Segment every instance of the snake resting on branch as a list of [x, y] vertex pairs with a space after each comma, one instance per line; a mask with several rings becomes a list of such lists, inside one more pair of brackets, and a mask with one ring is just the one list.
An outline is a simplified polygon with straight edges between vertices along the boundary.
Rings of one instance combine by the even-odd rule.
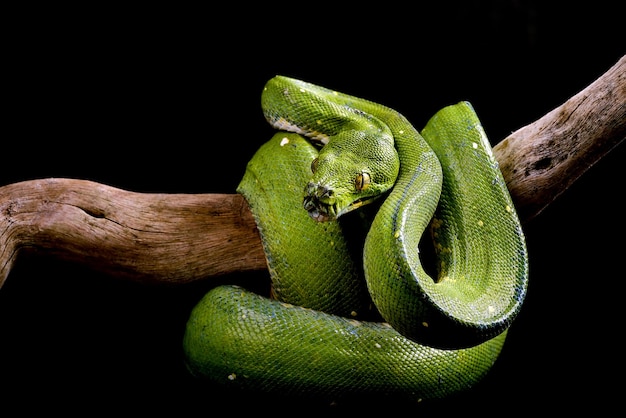
[[528, 288], [528, 258], [524, 235], [507, 188], [479, 119], [470, 103], [460, 102], [437, 111], [420, 133], [399, 112], [382, 105], [288, 77], [277, 76], [267, 81], [262, 94], [262, 107], [266, 120], [279, 131], [254, 154], [236, 191], [247, 199], [261, 235], [271, 279], [271, 295], [260, 295], [232, 284], [213, 287], [190, 312], [183, 343], [187, 369], [195, 376], [228, 386], [274, 393], [338, 398], [364, 394], [384, 394], [416, 399], [439, 399], [474, 387], [490, 370], [502, 350], [508, 328], [519, 312]]

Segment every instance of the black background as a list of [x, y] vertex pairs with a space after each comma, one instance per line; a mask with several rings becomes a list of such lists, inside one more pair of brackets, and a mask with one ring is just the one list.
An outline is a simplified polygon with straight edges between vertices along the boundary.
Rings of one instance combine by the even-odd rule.
[[[261, 115], [259, 94], [266, 80], [279, 73], [393, 106], [420, 128], [437, 109], [464, 99], [473, 103], [494, 146], [511, 132], [532, 122], [585, 87], [616, 63], [625, 51], [618, 11], [595, 2], [584, 7], [536, 1], [447, 1], [442, 6], [335, 4], [245, 6], [235, 2], [216, 9], [162, 9], [25, 10], [16, 16], [3, 52], [4, 128], [0, 185], [37, 178], [60, 177], [88, 179], [136, 192], [233, 193], [248, 161], [258, 146], [274, 134]], [[355, 410], [364, 403], [338, 405], [226, 392], [201, 386], [186, 374], [181, 359], [181, 339], [188, 312], [211, 284], [169, 288], [128, 283], [76, 265], [41, 256], [20, 258], [0, 292], [0, 373], [3, 407], [14, 403], [24, 412], [38, 407], [57, 412], [128, 411], [217, 414], [218, 409], [290, 413]], [[625, 227], [622, 204], [624, 144], [600, 161], [526, 228], [530, 257], [531, 285], [521, 316], [513, 326], [502, 355], [487, 378], [470, 393], [440, 402], [409, 405], [382, 399], [367, 399], [366, 408], [394, 406], [411, 408], [420, 416], [456, 411], [480, 413], [598, 411], [618, 406], [623, 384], [621, 351], [623, 258]], [[265, 280], [264, 274], [221, 278], [228, 283]]]

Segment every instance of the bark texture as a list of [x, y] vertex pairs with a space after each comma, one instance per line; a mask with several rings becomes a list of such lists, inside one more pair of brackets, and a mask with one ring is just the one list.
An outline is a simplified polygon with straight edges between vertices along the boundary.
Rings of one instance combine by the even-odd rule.
[[494, 152], [522, 220], [528, 221], [536, 216], [592, 166], [626, 137], [626, 56], [622, 58], [602, 76], [576, 95], [538, 120], [514, 132], [494, 147]]

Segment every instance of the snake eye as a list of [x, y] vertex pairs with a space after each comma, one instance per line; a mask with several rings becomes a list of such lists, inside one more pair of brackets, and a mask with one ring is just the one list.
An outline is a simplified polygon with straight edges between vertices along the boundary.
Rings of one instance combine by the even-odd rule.
[[368, 188], [371, 182], [371, 178], [369, 173], [366, 172], [362, 172], [358, 174], [357, 175], [355, 179], [355, 187], [358, 192], [362, 191]]
[[311, 163], [311, 170], [314, 174], [316, 172], [318, 165], [318, 158], [315, 158]]

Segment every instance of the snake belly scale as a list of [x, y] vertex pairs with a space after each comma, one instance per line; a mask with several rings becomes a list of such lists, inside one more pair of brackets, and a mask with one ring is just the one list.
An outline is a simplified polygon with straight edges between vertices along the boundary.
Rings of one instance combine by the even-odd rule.
[[[385, 106], [289, 77], [277, 76], [268, 81], [261, 96], [265, 119], [279, 131], [254, 154], [237, 189], [248, 201], [262, 239], [272, 284], [271, 298], [233, 285], [216, 286], [199, 301], [189, 317], [183, 343], [187, 368], [193, 375], [228, 386], [285, 394], [303, 394], [335, 398], [358, 394], [391, 394], [416, 399], [442, 398], [471, 388], [483, 378], [498, 358], [510, 325], [519, 312], [527, 290], [528, 272], [527, 250], [520, 222], [480, 121], [468, 101], [442, 108], [419, 133], [402, 114]], [[420, 252], [423, 236], [432, 237], [435, 275], [427, 275]]]

